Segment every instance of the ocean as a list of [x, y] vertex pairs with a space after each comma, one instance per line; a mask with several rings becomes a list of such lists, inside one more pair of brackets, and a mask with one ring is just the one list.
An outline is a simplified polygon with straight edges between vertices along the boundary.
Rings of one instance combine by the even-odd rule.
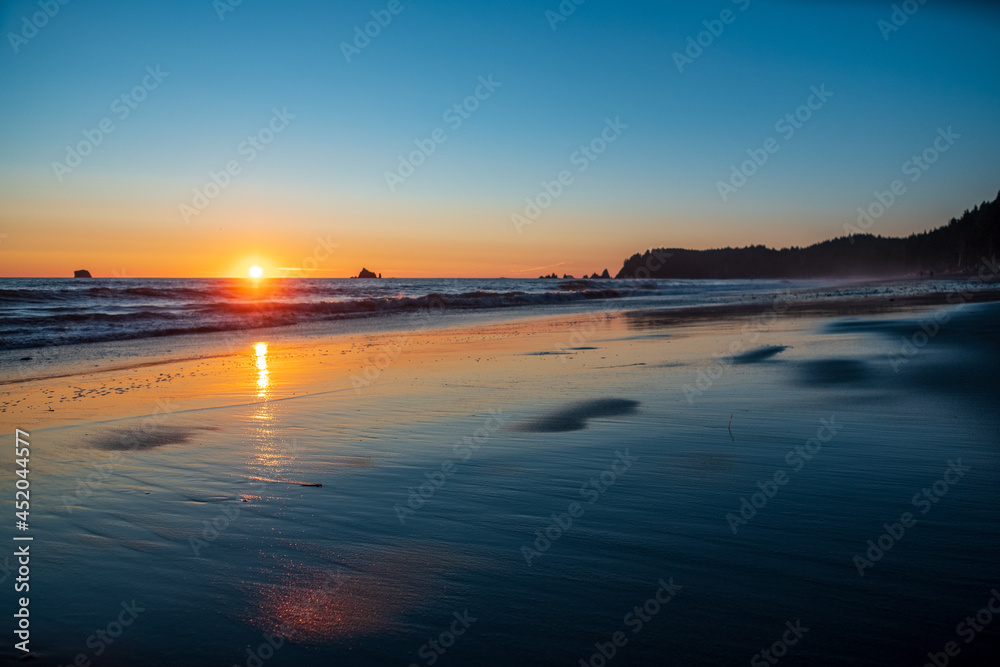
[[[653, 309], [745, 303], [783, 297], [819, 299], [970, 289], [970, 284], [941, 281], [869, 283], [759, 280], [735, 281], [693, 280], [389, 279], [373, 280], [349, 279], [65, 279], [0, 279], [0, 350], [240, 330], [377, 317], [402, 317], [427, 314], [486, 313], [518, 309], [537, 314], [600, 310]], [[335, 324], [328, 331], [337, 333]]]

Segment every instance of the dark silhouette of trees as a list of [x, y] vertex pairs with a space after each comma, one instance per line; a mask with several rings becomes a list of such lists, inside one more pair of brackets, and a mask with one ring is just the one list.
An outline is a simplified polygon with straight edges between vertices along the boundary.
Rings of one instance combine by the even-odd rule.
[[760, 245], [737, 248], [698, 250], [663, 248], [634, 255], [625, 261], [616, 278], [646, 277], [691, 279], [764, 278], [808, 278], [850, 276], [890, 277], [897, 276], [966, 273], [976, 271], [983, 258], [993, 258], [1000, 245], [1000, 192], [996, 200], [977, 206], [943, 227], [902, 238], [863, 234], [840, 237], [803, 248], [794, 247], [777, 250]]

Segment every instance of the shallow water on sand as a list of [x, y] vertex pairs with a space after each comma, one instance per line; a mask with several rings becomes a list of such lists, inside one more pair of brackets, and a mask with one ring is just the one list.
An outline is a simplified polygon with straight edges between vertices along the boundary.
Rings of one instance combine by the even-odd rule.
[[[1000, 619], [966, 642], [955, 626], [985, 605], [1000, 582], [1000, 484], [996, 379], [999, 309], [988, 305], [957, 313], [911, 355], [903, 345], [927, 318], [783, 322], [751, 341], [736, 324], [661, 328], [604, 322], [574, 354], [528, 355], [556, 347], [480, 341], [481, 358], [411, 366], [357, 391], [314, 392], [277, 401], [267, 392], [283, 380], [273, 369], [261, 389], [261, 368], [247, 365], [247, 399], [226, 407], [173, 413], [148, 423], [156, 438], [134, 436], [135, 419], [33, 431], [32, 643], [40, 665], [68, 664], [81, 652], [96, 665], [257, 665], [374, 664], [495, 665], [601, 664], [597, 651], [614, 652], [610, 665], [768, 663], [761, 650], [789, 665], [921, 665], [952, 640], [961, 648], [956, 664], [980, 664], [1000, 649]], [[97, 637], [132, 601], [141, 612], [112, 642]], [[726, 364], [733, 340], [744, 343], [736, 364]], [[908, 511], [916, 524], [894, 528]]]

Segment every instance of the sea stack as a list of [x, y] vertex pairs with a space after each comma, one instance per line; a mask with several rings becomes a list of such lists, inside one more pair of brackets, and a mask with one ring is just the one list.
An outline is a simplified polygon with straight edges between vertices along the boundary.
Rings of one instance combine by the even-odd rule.
[[92, 276], [88, 270], [77, 270], [73, 272], [75, 278], [92, 278]]
[[362, 268], [357, 278], [364, 279], [375, 279], [379, 277], [379, 275], [371, 271], [369, 271], [365, 268]]

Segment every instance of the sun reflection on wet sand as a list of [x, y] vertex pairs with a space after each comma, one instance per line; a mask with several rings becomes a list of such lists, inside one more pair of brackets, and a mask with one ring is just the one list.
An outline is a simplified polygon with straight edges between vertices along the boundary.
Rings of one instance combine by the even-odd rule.
[[256, 492], [242, 495], [244, 500], [259, 499], [272, 496], [276, 491], [267, 487], [284, 478], [295, 457], [281, 441], [277, 428], [280, 418], [276, 404], [270, 400], [272, 387], [268, 364], [268, 343], [259, 342], [253, 345], [252, 350], [255, 360], [255, 387], [258, 400], [249, 411], [246, 438], [246, 459], [247, 479], [253, 482]]
[[256, 385], [258, 390], [257, 398], [265, 398], [268, 396], [269, 380], [269, 374], [267, 362], [267, 355], [268, 347], [267, 343], [261, 342], [254, 345], [254, 349], [256, 357], [257, 379]]

